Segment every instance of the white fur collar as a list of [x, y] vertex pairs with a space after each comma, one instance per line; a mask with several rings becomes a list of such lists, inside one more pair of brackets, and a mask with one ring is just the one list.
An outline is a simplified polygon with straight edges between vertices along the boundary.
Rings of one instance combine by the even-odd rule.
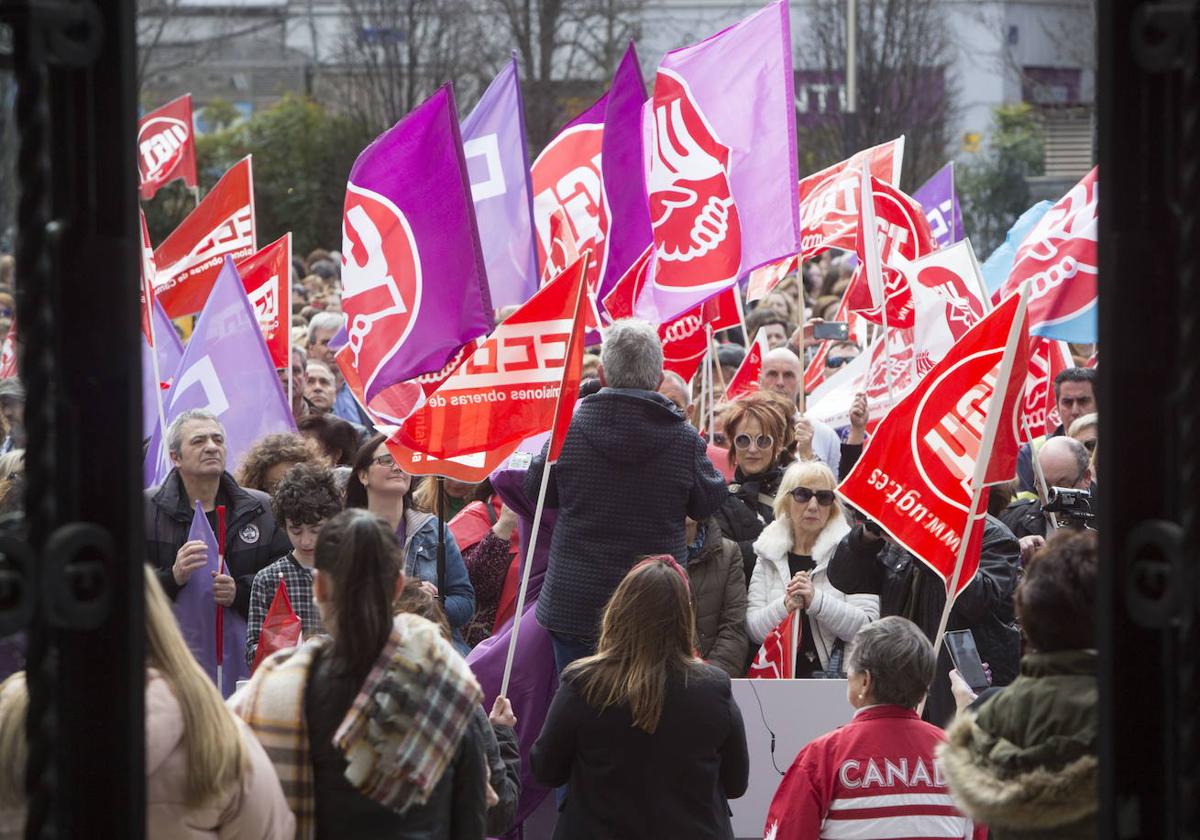
[[[753, 549], [756, 555], [777, 565], [786, 566], [788, 554], [792, 547], [792, 536], [790, 523], [787, 518], [778, 518], [767, 525], [753, 544]], [[837, 513], [832, 513], [829, 521], [819, 535], [812, 552], [813, 560], [817, 567], [825, 566], [843, 537], [851, 530], [843, 516]]]

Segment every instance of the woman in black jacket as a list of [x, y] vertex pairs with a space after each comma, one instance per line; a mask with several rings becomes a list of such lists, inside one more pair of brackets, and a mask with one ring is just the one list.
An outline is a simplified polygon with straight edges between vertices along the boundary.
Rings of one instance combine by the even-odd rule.
[[742, 717], [732, 698], [729, 677], [721, 670], [695, 659], [692, 646], [694, 621], [685, 571], [667, 554], [643, 560], [626, 575], [605, 608], [597, 654], [573, 662], [562, 674], [562, 681], [531, 754], [532, 771], [538, 782], [549, 787], [570, 785], [555, 831], [555, 840], [585, 840], [589, 838], [731, 840], [733, 834], [726, 799], [742, 796], [748, 783], [748, 756]]

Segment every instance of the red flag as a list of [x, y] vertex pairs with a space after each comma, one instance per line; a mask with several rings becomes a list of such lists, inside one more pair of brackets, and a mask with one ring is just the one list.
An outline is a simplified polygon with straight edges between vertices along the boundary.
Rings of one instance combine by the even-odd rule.
[[665, 369], [673, 371], [689, 382], [694, 377], [708, 351], [706, 325], [711, 326], [713, 333], [739, 325], [741, 321], [738, 308], [738, 291], [735, 287], [726, 290], [668, 323], [660, 325], [658, 333], [662, 343]]
[[[582, 372], [582, 362], [586, 322], [587, 290], [586, 282], [578, 282], [570, 337], [568, 343], [557, 400], [555, 407], [546, 467], [556, 462], [560, 456], [578, 395]], [[586, 274], [586, 258], [582, 270]]]
[[1039, 330], [1075, 319], [1096, 306], [1098, 263], [1098, 168], [1096, 167], [1042, 217], [1017, 250], [1012, 269], [999, 294], [1009, 295], [1027, 281], [1031, 281], [1029, 312], [1031, 330]]
[[290, 300], [291, 234], [290, 232], [251, 256], [235, 264], [252, 305], [272, 360], [276, 368], [288, 368], [288, 338], [291, 322]]
[[141, 329], [148, 344], [152, 349], [155, 345], [152, 324], [152, 313], [154, 297], [154, 279], [156, 274], [154, 261], [153, 250], [144, 213], [139, 206], [141, 238], [140, 289], [141, 315]]
[[177, 178], [183, 178], [187, 187], [197, 187], [196, 158], [191, 95], [186, 94], [145, 115], [139, 122], [137, 139], [141, 198], [146, 201], [152, 198], [160, 187]]
[[754, 340], [740, 365], [727, 385], [724, 399], [728, 401], [734, 400], [758, 390], [764, 357], [769, 350], [768, 342], [764, 331], [760, 330]]
[[905, 138], [900, 138], [859, 152], [849, 159], [833, 165], [801, 180], [797, 186], [801, 217], [801, 261], [805, 261], [825, 250], [836, 248], [847, 250], [854, 250], [859, 214], [858, 205], [859, 173], [862, 161], [866, 160], [874, 177], [891, 184], [899, 183]]
[[774, 679], [792, 679], [794, 675], [795, 654], [800, 641], [799, 637], [801, 623], [795, 620], [796, 612], [789, 612], [786, 618], [766, 636], [747, 673], [747, 678]]
[[226, 172], [195, 210], [153, 252], [156, 267], [155, 292], [168, 316], [174, 318], [194, 313], [202, 308], [227, 255], [238, 261], [249, 256], [257, 250], [252, 179], [251, 157], [247, 156]]
[[638, 258], [618, 280], [602, 301], [609, 320], [616, 320], [635, 316], [637, 302], [643, 291], [652, 261], [653, 246], [646, 248]]
[[560, 391], [577, 389], [580, 370], [568, 366], [572, 332], [581, 326], [576, 321], [581, 284], [585, 282], [588, 259], [586, 254], [541, 289], [481, 342], [473, 354], [407, 419], [392, 438], [401, 445], [442, 459], [473, 453], [490, 452], [514, 445], [526, 438], [552, 427]]
[[302, 636], [302, 622], [293, 609], [284, 578], [281, 574], [277, 589], [262, 624], [259, 640], [251, 669], [252, 674], [265, 658], [278, 651], [298, 646]]
[[1032, 335], [1030, 345], [1020, 428], [1023, 441], [1053, 433], [1061, 421], [1057, 409], [1053, 386], [1054, 379], [1063, 369], [1075, 366], [1065, 342]]
[[783, 279], [788, 273], [797, 267], [798, 258], [795, 254], [780, 260], [760, 267], [751, 271], [746, 291], [746, 302], [750, 303], [759, 300], [771, 292]]
[[978, 565], [986, 503], [984, 486], [1012, 479], [1015, 474], [1018, 443], [1017, 423], [1028, 353], [1028, 325], [1024, 295], [1012, 295], [969, 330], [944, 358], [882, 419], [858, 463], [837, 490], [846, 501], [883, 527], [897, 542], [937, 573], [949, 587], [960, 557], [963, 563], [955, 595], [972, 580]]
[[19, 375], [17, 355], [17, 321], [14, 315], [10, 328], [0, 348], [0, 379], [12, 378]]
[[[913, 305], [911, 292], [904, 271], [911, 262], [936, 250], [937, 244], [922, 208], [915, 200], [882, 180], [872, 177], [871, 184], [876, 231], [889, 327], [909, 328], [913, 326]], [[883, 324], [883, 316], [870, 291], [867, 279], [865, 246], [863, 236], [861, 205], [855, 245], [860, 261], [845, 296], [850, 309], [859, 313], [870, 322]]]

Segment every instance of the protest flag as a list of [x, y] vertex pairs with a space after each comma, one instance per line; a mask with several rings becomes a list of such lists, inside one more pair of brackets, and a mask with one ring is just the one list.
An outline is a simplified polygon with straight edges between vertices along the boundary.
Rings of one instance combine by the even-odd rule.
[[1030, 329], [1032, 334], [1074, 342], [1088, 343], [1097, 341], [1098, 243], [1098, 168], [1095, 168], [1040, 218], [1017, 250], [1012, 268], [999, 294], [1008, 296], [1027, 283], [1031, 285], [1029, 309]]
[[351, 170], [344, 203], [342, 284], [350, 360], [363, 384], [368, 403], [387, 387], [443, 368], [461, 347], [493, 327], [492, 309], [451, 85], [445, 85], [361, 151]]
[[538, 287], [537, 253], [534, 237], [532, 194], [523, 107], [516, 53], [495, 77], [471, 112], [461, 123], [464, 153], [492, 306], [496, 308], [524, 303]]
[[769, 349], [767, 338], [764, 330], [759, 330], [738, 368], [727, 384], [725, 392], [725, 400], [731, 401], [747, 395], [758, 389], [764, 359]]
[[182, 178], [189, 188], [196, 189], [198, 185], [191, 93], [178, 98], [143, 116], [139, 122], [137, 138], [140, 190], [142, 200], [150, 200], [162, 186], [177, 178]]
[[[557, 396], [553, 410], [550, 439], [547, 445], [547, 455], [543, 468], [537, 501], [514, 614], [519, 617], [524, 615], [524, 608], [548, 486], [551, 469], [560, 456], [579, 391], [586, 324], [586, 264], [589, 257], [585, 254], [575, 265], [576, 278], [566, 288], [574, 294], [570, 332], [562, 368]], [[520, 620], [513, 623], [500, 694], [506, 696], [520, 628]], [[572, 273], [570, 267], [563, 275]]]
[[17, 332], [17, 320], [14, 316], [9, 330], [0, 349], [0, 380], [19, 376], [17, 352], [18, 337]]
[[[250, 674], [245, 662], [246, 621], [234, 608], [217, 606], [213, 593], [213, 573], [221, 573], [220, 558], [224, 552], [199, 501], [196, 501], [187, 541], [199, 540], [205, 544], [208, 563], [194, 571], [175, 597], [173, 611], [182, 636], [196, 660], [224, 697], [231, 696], [238, 680]], [[223, 625], [220, 637], [217, 630], [218, 614]], [[223, 667], [224, 659], [232, 663], [228, 669]], [[218, 668], [222, 675], [218, 682]], [[220, 649], [215, 641], [220, 638]]]
[[954, 163], [950, 162], [932, 176], [912, 194], [912, 198], [922, 207], [932, 234], [939, 247], [946, 248], [965, 238], [961, 210], [955, 188]]
[[770, 679], [792, 679], [794, 675], [795, 656], [799, 645], [802, 622], [797, 620], [797, 613], [793, 610], [773, 629], [766, 636], [746, 674], [747, 678]]
[[635, 317], [637, 303], [645, 286], [653, 257], [653, 247], [647, 247], [630, 267], [617, 281], [603, 298], [602, 303], [610, 321]]
[[946, 606], [935, 643], [939, 643], [951, 605], [963, 587], [971, 581], [978, 566], [988, 486], [1014, 477], [1019, 436], [1017, 426], [1028, 348], [1027, 291], [1008, 298], [964, 335], [938, 364], [881, 420], [859, 461], [837, 489], [842, 499], [880, 525], [898, 544], [930, 568], [947, 586]]
[[795, 204], [796, 151], [791, 42], [787, 2], [776, 0], [763, 9], [703, 41], [668, 52], [660, 62], [654, 84], [647, 187], [655, 255], [638, 311], [657, 324], [670, 320], [731, 285], [757, 267], [798, 252], [800, 236], [799, 208]]
[[731, 287], [670, 322], [659, 326], [658, 333], [663, 347], [664, 369], [673, 371], [688, 382], [694, 377], [702, 362], [711, 349], [708, 334], [741, 325], [737, 287]]
[[262, 660], [278, 651], [298, 646], [302, 637], [302, 623], [292, 606], [283, 574], [280, 574], [277, 589], [262, 623], [260, 635], [254, 658], [250, 668], [251, 673], [255, 672]]
[[798, 267], [798, 256], [792, 255], [760, 267], [751, 271], [746, 289], [746, 300], [748, 304], [761, 299], [771, 292], [784, 278], [791, 271]]
[[291, 232], [234, 265], [241, 278], [245, 291], [252, 306], [273, 364], [277, 368], [289, 369], [291, 314], [291, 262], [292, 252]]
[[[143, 338], [141, 344], [143, 419], [143, 437], [150, 438], [160, 423], [165, 424], [165, 412], [169, 389], [173, 381], [183, 355], [183, 345], [175, 328], [157, 300], [153, 298], [151, 308], [152, 329], [154, 336], [154, 348]], [[161, 400], [164, 416], [159, 415], [158, 408]]]
[[798, 183], [797, 193], [801, 222], [801, 244], [799, 258], [803, 262], [824, 251], [834, 248], [855, 251], [859, 214], [860, 171], [864, 160], [873, 177], [893, 185], [898, 184], [903, 160], [904, 136], [861, 151], [849, 158], [805, 178]]
[[1054, 204], [1049, 201], [1041, 201], [1027, 209], [1013, 224], [1006, 233], [1004, 241], [988, 256], [981, 266], [981, 274], [984, 279], [988, 293], [998, 300], [1000, 291], [1012, 270], [1017, 249], [1046, 213]]
[[[152, 429], [155, 420], [162, 428], [166, 428], [164, 401], [162, 390], [162, 355], [156, 348], [156, 316], [162, 310], [154, 292], [156, 270], [152, 245], [144, 212], [139, 206], [139, 214], [141, 241], [140, 256], [140, 315], [143, 344], [142, 362], [149, 362], [149, 370], [143, 369], [143, 386], [147, 372], [152, 376], [152, 386], [149, 390], [143, 387], [143, 396], [148, 404], [143, 407], [143, 430]], [[167, 323], [162, 340], [168, 342], [166, 349], [169, 354], [178, 348], [178, 353], [173, 357], [176, 363], [182, 351], [173, 326]], [[168, 371], [174, 374], [174, 366]]]
[[[180, 359], [165, 405], [166, 424], [187, 409], [206, 409], [215, 414], [225, 428], [228, 465], [232, 472], [244, 453], [260, 438], [269, 433], [296, 431], [291, 411], [285, 400], [280, 381], [266, 348], [258, 322], [231, 258], [225, 257], [225, 264], [197, 321], [196, 328]], [[147, 486], [163, 482], [171, 468], [164, 437], [166, 429], [160, 426], [151, 438], [146, 456], [145, 477]]]
[[173, 318], [195, 313], [203, 307], [227, 256], [237, 260], [250, 256], [257, 248], [251, 157], [247, 156], [228, 170], [199, 204], [154, 251], [155, 273], [154, 290], [168, 315]]
[[1053, 385], [1056, 376], [1065, 369], [1074, 366], [1067, 343], [1038, 336], [1030, 336], [1029, 360], [1020, 427], [1024, 439], [1029, 440], [1046, 435], [1051, 435], [1060, 423]]

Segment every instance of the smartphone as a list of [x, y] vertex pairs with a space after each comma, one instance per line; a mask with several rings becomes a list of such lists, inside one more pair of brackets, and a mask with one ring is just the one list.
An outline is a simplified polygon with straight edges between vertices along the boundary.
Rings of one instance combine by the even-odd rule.
[[986, 675], [971, 630], [962, 630], [960, 631], [950, 631], [945, 634], [945, 642], [955, 667], [973, 691], [978, 694], [989, 687]]
[[813, 325], [813, 338], [817, 340], [826, 340], [843, 341], [848, 339], [848, 326], [847, 322], [824, 322]]

